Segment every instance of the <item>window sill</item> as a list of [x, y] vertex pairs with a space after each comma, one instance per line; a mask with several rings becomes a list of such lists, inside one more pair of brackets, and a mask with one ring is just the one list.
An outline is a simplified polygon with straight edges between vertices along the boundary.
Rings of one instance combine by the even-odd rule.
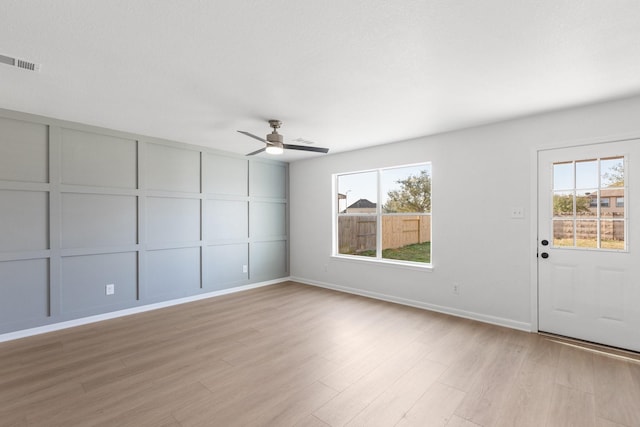
[[378, 259], [360, 256], [338, 255], [331, 255], [332, 260], [351, 263], [352, 262], [373, 265], [377, 265], [383, 267], [392, 267], [402, 269], [412, 270], [424, 272], [433, 272], [433, 264], [428, 264], [409, 262], [405, 262], [388, 259]]

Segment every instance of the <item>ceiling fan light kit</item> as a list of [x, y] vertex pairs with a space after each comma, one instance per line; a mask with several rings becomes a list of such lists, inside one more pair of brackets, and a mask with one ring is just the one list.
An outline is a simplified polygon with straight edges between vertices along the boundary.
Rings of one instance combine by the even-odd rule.
[[265, 150], [267, 154], [279, 155], [283, 153], [284, 150], [282, 146], [280, 146], [273, 144], [268, 144]]
[[269, 120], [269, 124], [274, 130], [266, 136], [266, 140], [248, 132], [238, 130], [238, 132], [263, 142], [267, 145], [263, 148], [247, 154], [249, 156], [265, 152], [268, 154], [279, 155], [283, 153], [284, 149], [291, 149], [295, 150], [316, 152], [323, 153], [327, 153], [330, 149], [319, 147], [314, 147], [286, 144], [283, 143], [283, 136], [276, 131], [283, 123], [279, 120]]

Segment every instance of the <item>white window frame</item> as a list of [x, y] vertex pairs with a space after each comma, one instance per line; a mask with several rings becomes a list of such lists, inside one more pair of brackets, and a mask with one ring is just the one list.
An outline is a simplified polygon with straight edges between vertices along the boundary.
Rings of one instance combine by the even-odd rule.
[[[431, 182], [433, 189], [433, 172], [432, 163], [431, 161], [399, 165], [387, 167], [337, 173], [332, 175], [332, 246], [331, 257], [340, 260], [361, 262], [395, 266], [412, 269], [425, 270], [429, 270], [433, 269], [433, 218], [432, 214], [433, 210], [433, 197], [431, 200], [431, 210], [427, 213], [402, 213], [384, 214], [382, 211], [382, 193], [381, 176], [384, 171], [416, 166], [429, 166]], [[382, 241], [383, 237], [382, 230], [382, 217], [385, 215], [409, 216], [424, 215], [430, 217], [430, 263], [382, 258]], [[376, 172], [377, 198], [375, 213], [356, 213], [350, 214], [346, 213], [342, 214], [339, 212], [338, 185], [338, 180], [339, 176], [354, 174], [369, 173]], [[376, 257], [345, 254], [339, 253], [338, 230], [340, 216], [371, 216], [376, 218]]]

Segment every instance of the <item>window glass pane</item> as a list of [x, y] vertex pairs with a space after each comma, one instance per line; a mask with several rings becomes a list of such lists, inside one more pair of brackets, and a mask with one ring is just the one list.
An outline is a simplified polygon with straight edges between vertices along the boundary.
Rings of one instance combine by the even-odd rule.
[[576, 188], [580, 189], [593, 188], [598, 188], [598, 164], [597, 160], [584, 160], [576, 162]]
[[377, 195], [377, 171], [339, 175], [337, 184], [338, 192], [338, 212], [343, 213], [376, 213]]
[[616, 218], [620, 219], [624, 218], [624, 188], [607, 188], [600, 191], [603, 196], [601, 199], [601, 218]]
[[617, 158], [603, 159], [602, 158], [600, 167], [601, 171], [601, 188], [612, 187], [624, 187], [624, 157], [615, 157]]
[[601, 249], [608, 249], [625, 250], [625, 243], [624, 239], [625, 231], [624, 229], [625, 225], [625, 221], [617, 221], [603, 220], [600, 222], [601, 244]]
[[576, 221], [576, 246], [582, 248], [597, 248], [598, 246], [597, 225], [598, 221], [594, 220], [588, 220], [584, 221]]
[[[576, 190], [576, 216], [581, 218], [592, 217], [597, 217], [597, 190], [593, 189], [591, 190]], [[592, 206], [593, 203], [596, 206]]]
[[573, 170], [573, 165], [572, 161], [567, 163], [557, 163], [553, 165], [553, 176], [554, 188], [555, 190], [570, 189], [574, 189]]
[[426, 213], [431, 212], [431, 165], [420, 165], [381, 170], [381, 185], [382, 209], [383, 213]]
[[382, 226], [383, 233], [382, 240], [382, 257], [388, 259], [404, 260], [405, 261], [429, 263], [431, 255], [431, 215], [398, 215], [390, 214], [381, 216], [383, 221]]
[[563, 191], [555, 191], [553, 198], [553, 217], [573, 217], [574, 211], [574, 207], [573, 192]]
[[574, 247], [574, 231], [573, 220], [553, 220], [553, 247]]
[[601, 195], [600, 214], [602, 218], [620, 218], [624, 218], [624, 197], [625, 193], [624, 184], [624, 157], [616, 157], [601, 160]]
[[376, 216], [366, 215], [342, 215], [338, 217], [338, 253], [343, 254], [376, 257], [377, 225]]

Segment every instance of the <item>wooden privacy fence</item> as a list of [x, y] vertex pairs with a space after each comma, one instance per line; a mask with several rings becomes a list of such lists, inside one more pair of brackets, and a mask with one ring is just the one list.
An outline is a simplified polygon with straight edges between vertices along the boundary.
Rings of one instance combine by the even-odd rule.
[[[624, 241], [624, 221], [614, 221], [602, 220], [600, 232], [602, 240], [611, 240]], [[576, 238], [579, 240], [595, 240], [597, 237], [597, 227], [598, 222], [594, 220], [587, 221], [576, 221]], [[569, 220], [562, 220], [560, 221], [554, 221], [553, 225], [554, 233], [554, 238], [559, 239], [573, 239], [573, 221]]]
[[[397, 248], [411, 244], [427, 242], [431, 240], [431, 215], [382, 215], [382, 249]], [[376, 216], [338, 216], [338, 235], [339, 253], [355, 253], [376, 249]]]

